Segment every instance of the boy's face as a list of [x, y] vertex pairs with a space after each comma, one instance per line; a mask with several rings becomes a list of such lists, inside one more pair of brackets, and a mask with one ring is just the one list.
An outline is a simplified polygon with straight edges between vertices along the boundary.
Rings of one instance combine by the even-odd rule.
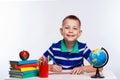
[[63, 24], [62, 28], [60, 28], [60, 30], [61, 34], [66, 41], [72, 42], [76, 40], [77, 40], [77, 39], [81, 34], [82, 30], [80, 30], [79, 22], [76, 20], [70, 19], [66, 19]]

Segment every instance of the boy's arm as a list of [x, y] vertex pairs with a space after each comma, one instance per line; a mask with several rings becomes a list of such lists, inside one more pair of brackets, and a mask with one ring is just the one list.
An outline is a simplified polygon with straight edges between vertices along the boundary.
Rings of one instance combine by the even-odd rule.
[[57, 72], [61, 72], [62, 71], [62, 67], [54, 64], [49, 64], [49, 71]]
[[49, 64], [49, 71], [52, 71], [53, 64]]
[[[96, 67], [95, 69], [92, 65], [89, 65], [80, 67], [81, 68], [83, 72], [96, 72]], [[102, 71], [103, 69], [104, 68], [99, 68], [99, 71]]]
[[[96, 67], [95, 69], [92, 65], [88, 65], [86, 66], [76, 67], [72, 70], [72, 74], [78, 74], [82, 72], [88, 72], [86, 73], [92, 72], [96, 72]], [[99, 68], [100, 71], [104, 70], [102, 69], [104, 68]]]

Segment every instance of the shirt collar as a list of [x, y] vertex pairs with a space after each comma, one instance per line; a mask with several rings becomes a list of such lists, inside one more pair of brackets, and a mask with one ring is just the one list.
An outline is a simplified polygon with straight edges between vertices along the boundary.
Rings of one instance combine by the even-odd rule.
[[[61, 52], [69, 52], [66, 46], [64, 39], [62, 40], [61, 41]], [[75, 54], [79, 52], [78, 46], [78, 42], [76, 41], [73, 48], [71, 52], [71, 54]]]

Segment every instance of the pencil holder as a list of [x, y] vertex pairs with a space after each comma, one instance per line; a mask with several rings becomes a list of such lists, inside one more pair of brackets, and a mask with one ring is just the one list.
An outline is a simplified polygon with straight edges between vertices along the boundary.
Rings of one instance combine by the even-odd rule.
[[40, 65], [39, 68], [39, 77], [42, 78], [48, 78], [48, 64], [42, 64], [44, 65]]

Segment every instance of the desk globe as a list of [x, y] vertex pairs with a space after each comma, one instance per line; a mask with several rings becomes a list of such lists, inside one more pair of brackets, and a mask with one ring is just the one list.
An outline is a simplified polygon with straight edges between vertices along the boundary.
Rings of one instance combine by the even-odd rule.
[[104, 76], [101, 76], [99, 72], [99, 68], [103, 67], [107, 64], [109, 57], [108, 53], [105, 48], [100, 48], [102, 49], [96, 49], [92, 51], [89, 57], [90, 62], [93, 66], [94, 67], [96, 68], [96, 74], [90, 77], [93, 78], [104, 78]]

